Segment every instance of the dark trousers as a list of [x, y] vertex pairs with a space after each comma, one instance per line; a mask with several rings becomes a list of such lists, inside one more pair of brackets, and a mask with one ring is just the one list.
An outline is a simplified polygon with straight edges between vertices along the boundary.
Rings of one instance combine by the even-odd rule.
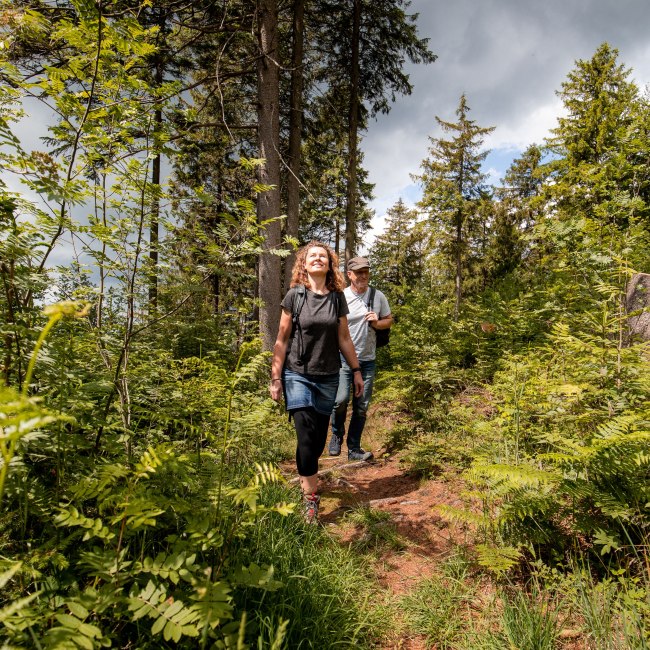
[[324, 449], [327, 438], [330, 416], [319, 413], [310, 407], [296, 410], [291, 412], [297, 435], [296, 463], [299, 475], [309, 477], [318, 473], [318, 461]]

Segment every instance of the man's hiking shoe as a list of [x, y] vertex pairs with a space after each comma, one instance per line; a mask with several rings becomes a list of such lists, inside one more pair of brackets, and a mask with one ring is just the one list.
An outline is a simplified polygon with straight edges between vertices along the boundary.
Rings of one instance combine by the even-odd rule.
[[341, 452], [342, 438], [341, 438], [334, 434], [332, 434], [329, 444], [328, 450], [330, 456], [339, 456]]
[[348, 450], [348, 461], [371, 461], [374, 457], [373, 453], [369, 451], [365, 451], [361, 448], [356, 450]]
[[310, 495], [305, 495], [304, 500], [304, 515], [305, 521], [309, 524], [317, 524], [319, 511], [320, 496], [314, 493]]

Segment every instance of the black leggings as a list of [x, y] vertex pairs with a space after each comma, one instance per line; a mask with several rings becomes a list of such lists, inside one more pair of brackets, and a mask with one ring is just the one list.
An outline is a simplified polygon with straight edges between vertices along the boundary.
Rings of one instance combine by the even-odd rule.
[[318, 460], [324, 449], [329, 428], [330, 416], [321, 414], [310, 407], [309, 408], [299, 409], [291, 412], [297, 435], [296, 462], [299, 475], [309, 477], [318, 473]]

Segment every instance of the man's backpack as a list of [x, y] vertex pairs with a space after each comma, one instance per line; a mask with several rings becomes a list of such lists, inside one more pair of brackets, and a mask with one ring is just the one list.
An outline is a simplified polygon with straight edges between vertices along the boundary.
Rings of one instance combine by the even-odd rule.
[[[375, 330], [376, 336], [376, 347], [378, 348], [383, 347], [389, 345], [390, 341], [390, 327], [385, 329]], [[374, 308], [374, 300], [376, 292], [375, 288], [371, 286], [370, 290], [369, 303], [372, 308], [372, 311], [376, 311]]]

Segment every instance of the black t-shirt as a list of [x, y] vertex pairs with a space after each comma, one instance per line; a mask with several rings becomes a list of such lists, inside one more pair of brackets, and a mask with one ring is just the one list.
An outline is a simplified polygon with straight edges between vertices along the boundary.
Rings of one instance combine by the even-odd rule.
[[[294, 327], [289, 340], [285, 362], [285, 367], [301, 374], [326, 375], [338, 373], [340, 366], [338, 335], [338, 319], [350, 313], [343, 293], [331, 292], [325, 295], [320, 295], [306, 289], [304, 303], [300, 311], [299, 327]], [[293, 314], [294, 301], [299, 299], [298, 289], [294, 287], [288, 291], [281, 304], [283, 308]]]

